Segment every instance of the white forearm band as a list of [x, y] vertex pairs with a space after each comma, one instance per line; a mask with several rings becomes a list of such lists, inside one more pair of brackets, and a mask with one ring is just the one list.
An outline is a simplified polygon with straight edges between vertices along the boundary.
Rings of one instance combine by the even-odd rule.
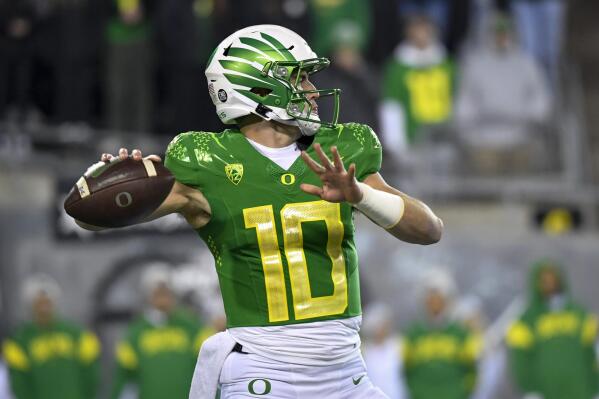
[[404, 200], [400, 196], [375, 189], [364, 183], [359, 182], [358, 184], [364, 196], [361, 201], [352, 205], [357, 209], [377, 224], [386, 229], [390, 229], [399, 223], [403, 216], [405, 208]]

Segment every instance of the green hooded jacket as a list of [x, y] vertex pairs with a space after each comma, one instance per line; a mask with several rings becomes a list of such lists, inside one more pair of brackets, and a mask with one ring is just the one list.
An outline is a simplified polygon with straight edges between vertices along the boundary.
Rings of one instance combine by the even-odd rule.
[[[582, 307], [571, 300], [562, 270], [552, 262], [542, 261], [533, 268], [530, 279], [530, 300], [527, 308], [519, 319], [509, 328], [506, 339], [510, 352], [510, 366], [517, 385], [523, 393], [538, 393], [545, 399], [592, 399], [599, 391], [599, 377], [594, 346], [597, 335], [597, 318]], [[559, 279], [562, 292], [562, 304], [552, 309], [541, 293], [540, 282], [541, 273], [548, 269], [554, 270]]]

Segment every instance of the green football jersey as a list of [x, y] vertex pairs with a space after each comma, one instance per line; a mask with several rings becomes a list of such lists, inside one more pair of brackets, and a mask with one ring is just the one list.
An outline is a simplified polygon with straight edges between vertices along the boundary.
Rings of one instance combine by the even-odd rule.
[[[168, 147], [165, 164], [179, 182], [201, 191], [210, 204], [212, 215], [209, 223], [197, 231], [214, 256], [229, 327], [284, 325], [357, 316], [361, 313], [357, 256], [354, 240], [353, 208], [347, 203], [330, 203], [305, 193], [299, 188], [302, 183], [321, 185], [320, 180], [299, 157], [287, 171], [257, 151], [239, 130], [229, 129], [219, 133], [191, 132], [178, 135]], [[381, 161], [381, 145], [373, 131], [366, 125], [350, 123], [331, 128], [321, 128], [313, 139], [330, 155], [330, 146], [337, 146], [345, 166], [355, 163], [357, 179], [361, 180], [380, 169]], [[317, 160], [312, 145], [305, 151]]]

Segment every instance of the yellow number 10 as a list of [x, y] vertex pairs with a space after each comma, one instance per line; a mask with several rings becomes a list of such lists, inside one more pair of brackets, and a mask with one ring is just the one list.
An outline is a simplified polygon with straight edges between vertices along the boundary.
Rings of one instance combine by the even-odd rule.
[[[303, 203], [287, 204], [281, 211], [281, 216], [285, 254], [289, 268], [289, 272], [295, 317], [298, 320], [344, 313], [348, 303], [347, 292], [347, 280], [342, 245], [344, 230], [340, 215], [340, 205], [323, 201], [315, 201]], [[289, 320], [283, 265], [275, 225], [274, 211], [272, 205], [243, 209], [245, 227], [256, 229], [263, 269], [270, 323]], [[303, 235], [301, 222], [325, 221], [328, 233], [327, 253], [332, 263], [331, 277], [334, 289], [333, 294], [328, 296], [312, 297], [307, 264], [303, 247]]]

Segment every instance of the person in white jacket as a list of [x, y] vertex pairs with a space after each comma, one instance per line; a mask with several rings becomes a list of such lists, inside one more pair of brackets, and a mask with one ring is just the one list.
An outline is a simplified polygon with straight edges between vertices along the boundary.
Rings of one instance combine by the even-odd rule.
[[[5, 363], [4, 363], [2, 355], [2, 351], [0, 351], [0, 399], [10, 399], [12, 398], [9, 380], [8, 370]], [[4, 342], [4, 337], [2, 327], [3, 327], [0, 323], [0, 342]], [[0, 315], [3, 311], [2, 302], [2, 294], [0, 290]]]
[[403, 380], [401, 341], [400, 337], [394, 333], [392, 313], [389, 307], [383, 303], [374, 303], [367, 308], [363, 322], [362, 333], [364, 337], [364, 343], [362, 349], [363, 355], [370, 378], [390, 399], [407, 399], [405, 384]]
[[[505, 16], [498, 16], [494, 24], [493, 35], [490, 45], [474, 50], [467, 56], [462, 69], [456, 104], [456, 119], [459, 135], [465, 148], [471, 153], [478, 156], [486, 151], [491, 151], [495, 154], [515, 154], [518, 149], [526, 152], [527, 145], [539, 139], [536, 134], [539, 130], [538, 126], [547, 122], [551, 108], [550, 92], [542, 71], [533, 58], [518, 47], [515, 42], [511, 23]], [[484, 167], [477, 162], [477, 166]]]

